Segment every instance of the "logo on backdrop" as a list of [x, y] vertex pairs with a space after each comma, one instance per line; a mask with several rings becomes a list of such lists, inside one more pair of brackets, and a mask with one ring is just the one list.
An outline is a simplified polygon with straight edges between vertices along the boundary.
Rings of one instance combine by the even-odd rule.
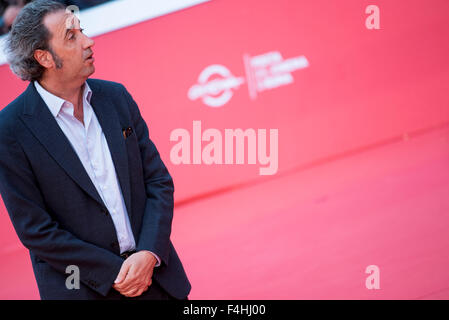
[[201, 72], [198, 78], [198, 83], [191, 87], [188, 93], [188, 97], [192, 100], [201, 99], [203, 103], [211, 107], [220, 107], [227, 103], [231, 98], [234, 90], [238, 89], [245, 81], [243, 77], [234, 77], [230, 71], [226, 67], [216, 64], [207, 67]]
[[193, 101], [199, 99], [206, 105], [212, 107], [222, 107], [231, 99], [235, 91], [240, 88], [242, 84], [247, 83], [249, 95], [252, 100], [256, 99], [259, 93], [268, 90], [293, 83], [294, 79], [292, 75], [294, 71], [309, 67], [309, 62], [305, 56], [300, 56], [284, 59], [279, 51], [272, 51], [261, 55], [254, 56], [244, 55], [243, 60], [245, 69], [246, 77], [237, 77], [233, 75], [229, 69], [224, 66], [219, 64], [215, 64], [208, 66], [200, 73], [197, 83], [192, 86], [188, 92], [188, 98]]

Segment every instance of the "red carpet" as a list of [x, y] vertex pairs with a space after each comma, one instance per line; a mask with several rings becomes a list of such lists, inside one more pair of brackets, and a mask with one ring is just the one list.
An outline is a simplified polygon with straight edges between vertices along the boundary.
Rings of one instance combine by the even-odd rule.
[[[408, 139], [349, 156], [275, 179], [177, 207], [173, 227], [173, 241], [179, 252], [192, 283], [191, 299], [441, 299], [449, 299], [449, 238], [446, 233], [449, 217], [449, 128], [445, 127]], [[0, 299], [36, 299], [38, 295], [27, 253], [15, 239], [6, 216], [1, 215], [2, 241], [7, 243], [2, 248], [3, 262], [0, 267]], [[365, 268], [372, 263], [380, 268], [380, 290], [368, 290], [365, 286]]]
[[[174, 242], [180, 251], [193, 285], [191, 299], [384, 299], [449, 298], [449, 275], [447, 268], [449, 261], [449, 238], [446, 233], [449, 217], [449, 129], [445, 128], [405, 141], [391, 144], [325, 164], [268, 182], [218, 196], [177, 208], [174, 226]], [[380, 290], [368, 290], [365, 286], [365, 268], [373, 263], [380, 268]]]

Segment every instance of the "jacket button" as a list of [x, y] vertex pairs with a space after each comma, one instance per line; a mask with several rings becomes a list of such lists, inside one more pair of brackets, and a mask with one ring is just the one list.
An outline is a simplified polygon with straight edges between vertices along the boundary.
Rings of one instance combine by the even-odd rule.
[[108, 215], [109, 214], [107, 209], [102, 208], [101, 211], [101, 213], [105, 214], [107, 217]]

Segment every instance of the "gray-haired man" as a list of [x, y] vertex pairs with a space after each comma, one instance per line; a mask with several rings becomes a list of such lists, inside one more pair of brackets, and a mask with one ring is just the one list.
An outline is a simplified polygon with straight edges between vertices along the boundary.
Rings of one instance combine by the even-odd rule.
[[[20, 78], [31, 82], [26, 91], [0, 112], [0, 192], [19, 238], [29, 250], [41, 298], [46, 299], [119, 299], [124, 298], [147, 299], [186, 299], [191, 287], [181, 262], [170, 240], [173, 211], [173, 181], [148, 135], [148, 128], [131, 96], [121, 84], [87, 78], [95, 71], [93, 52], [94, 41], [82, 33], [78, 19], [57, 2], [36, 0], [25, 6], [16, 19], [7, 40], [7, 55], [11, 68]], [[67, 266], [76, 266], [79, 270], [81, 285], [79, 289], [66, 288]]]

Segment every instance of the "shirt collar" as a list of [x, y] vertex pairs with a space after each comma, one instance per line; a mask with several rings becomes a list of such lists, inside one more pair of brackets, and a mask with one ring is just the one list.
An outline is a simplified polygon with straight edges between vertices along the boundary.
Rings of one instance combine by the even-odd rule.
[[[35, 88], [44, 101], [55, 118], [56, 118], [60, 111], [66, 100], [63, 99], [49, 92], [40, 85], [38, 81], [34, 81]], [[83, 98], [83, 102], [86, 101], [90, 103], [90, 100], [92, 95], [92, 91], [86, 81], [84, 85]]]

